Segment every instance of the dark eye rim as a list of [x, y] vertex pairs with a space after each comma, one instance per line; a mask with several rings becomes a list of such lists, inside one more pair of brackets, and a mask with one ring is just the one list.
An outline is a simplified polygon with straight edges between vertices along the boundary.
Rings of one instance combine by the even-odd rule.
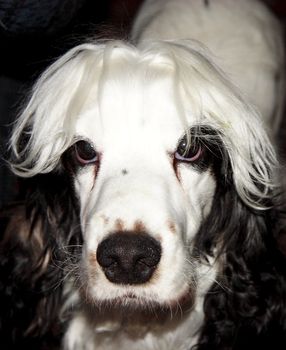
[[189, 131], [190, 140], [190, 144], [189, 148], [194, 153], [192, 157], [186, 157], [188, 150], [183, 154], [181, 149], [179, 154], [177, 153], [182, 143], [183, 142], [187, 143], [188, 138], [186, 133], [179, 139], [176, 150], [173, 154], [173, 158], [176, 163], [184, 163], [192, 165], [195, 167], [206, 168], [208, 164], [215, 161], [216, 162], [226, 158], [225, 149], [222, 139], [223, 136], [220, 131], [216, 129], [211, 126], [203, 124], [198, 124], [191, 127]]
[[[190, 135], [191, 138], [193, 138], [189, 147], [189, 149], [186, 149], [184, 153], [180, 152], [180, 150], [182, 143], [186, 143], [187, 145], [187, 138], [185, 134], [179, 141], [175, 152], [174, 153], [174, 159], [179, 162], [192, 163], [193, 163], [200, 160], [204, 153], [205, 149], [204, 150], [204, 145], [198, 138], [193, 135]], [[191, 151], [194, 153], [190, 156], [188, 156]]]
[[200, 159], [204, 152], [204, 149], [202, 145], [199, 145], [193, 156], [189, 157], [185, 157], [185, 156], [179, 154], [177, 150], [174, 154], [174, 157], [177, 161], [191, 163], [196, 161]]
[[[89, 140], [81, 139], [75, 142], [73, 146], [74, 150], [75, 157], [78, 163], [83, 166], [90, 165], [97, 163], [99, 160], [99, 155], [94, 146]], [[79, 145], [82, 144], [87, 145], [90, 147], [89, 152], [91, 152], [91, 154], [89, 156], [87, 153], [86, 157], [83, 157], [81, 154], [80, 156]]]

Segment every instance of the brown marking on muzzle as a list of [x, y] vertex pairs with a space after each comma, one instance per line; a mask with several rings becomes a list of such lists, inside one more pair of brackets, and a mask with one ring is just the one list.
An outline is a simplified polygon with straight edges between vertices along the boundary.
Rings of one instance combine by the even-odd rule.
[[125, 225], [122, 219], [117, 219], [115, 222], [115, 231], [119, 232], [123, 232], [125, 229]]
[[105, 225], [109, 225], [108, 224], [110, 220], [109, 218], [104, 215], [102, 215], [100, 216], [103, 221]]
[[170, 221], [168, 221], [167, 224], [170, 231], [171, 232], [174, 234], [176, 233], [176, 227], [174, 222]]
[[134, 224], [134, 226], [133, 231], [136, 232], [147, 232], [146, 229], [145, 225], [144, 224], [141, 220], [136, 220]]
[[88, 256], [88, 260], [89, 264], [88, 273], [90, 280], [93, 281], [97, 279], [97, 268], [98, 264], [96, 252], [90, 252]]
[[91, 252], [89, 255], [89, 264], [93, 267], [97, 265], [97, 259], [96, 252]]

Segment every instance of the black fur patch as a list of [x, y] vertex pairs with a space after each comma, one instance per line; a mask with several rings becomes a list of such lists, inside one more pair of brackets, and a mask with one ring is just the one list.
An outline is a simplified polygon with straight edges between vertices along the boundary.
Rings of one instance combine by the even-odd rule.
[[48, 349], [58, 349], [62, 337], [63, 325], [59, 320], [59, 310], [62, 305], [62, 281], [69, 268], [65, 263], [72, 257], [74, 265], [79, 255], [77, 249], [82, 243], [82, 239], [79, 224], [77, 202], [73, 194], [70, 178], [65, 173], [53, 173], [34, 177], [26, 182], [27, 194], [24, 204], [18, 204], [12, 207], [1, 216], [7, 223], [6, 230], [1, 232], [0, 249], [0, 338], [3, 349], [19, 350], [25, 346], [31, 350]]
[[269, 200], [268, 205], [273, 209], [265, 210], [255, 210], [248, 207], [240, 200], [233, 185], [229, 182], [225, 185], [218, 184], [211, 212], [201, 227], [196, 239], [194, 250], [194, 255], [202, 259], [208, 255], [214, 256], [220, 262], [220, 270], [215, 284], [211, 288], [205, 299], [204, 305], [205, 313], [205, 321], [202, 327], [199, 343], [195, 349], [202, 350], [230, 350], [253, 350], [254, 348], [269, 349], [275, 344], [275, 349], [280, 350], [284, 349], [286, 344], [286, 263], [285, 258], [279, 251], [275, 237], [280, 225], [279, 218], [280, 214], [275, 203]]

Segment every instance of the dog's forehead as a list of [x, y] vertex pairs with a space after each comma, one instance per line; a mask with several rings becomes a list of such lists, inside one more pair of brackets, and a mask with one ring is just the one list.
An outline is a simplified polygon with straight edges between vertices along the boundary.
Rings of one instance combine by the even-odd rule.
[[178, 102], [175, 97], [173, 82], [169, 77], [152, 81], [146, 82], [135, 76], [133, 79], [124, 79], [121, 81], [113, 81], [107, 82], [101, 92], [100, 99], [91, 104], [88, 110], [79, 117], [76, 126], [76, 131], [78, 135], [86, 137], [94, 142], [99, 147], [105, 148], [109, 146], [121, 145], [129, 140], [134, 144], [137, 143], [160, 144], [166, 149], [173, 149], [179, 139], [184, 133], [186, 126], [178, 108]]

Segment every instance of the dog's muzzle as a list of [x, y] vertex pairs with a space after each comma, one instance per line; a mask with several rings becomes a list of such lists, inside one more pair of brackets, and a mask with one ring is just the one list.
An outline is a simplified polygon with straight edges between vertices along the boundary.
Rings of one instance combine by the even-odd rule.
[[101, 242], [98, 247], [97, 252], [97, 260], [105, 274], [106, 278], [111, 282], [117, 284], [131, 285], [138, 284], [144, 284], [150, 280], [161, 258], [161, 245], [156, 240], [146, 233], [130, 232], [116, 232]]

